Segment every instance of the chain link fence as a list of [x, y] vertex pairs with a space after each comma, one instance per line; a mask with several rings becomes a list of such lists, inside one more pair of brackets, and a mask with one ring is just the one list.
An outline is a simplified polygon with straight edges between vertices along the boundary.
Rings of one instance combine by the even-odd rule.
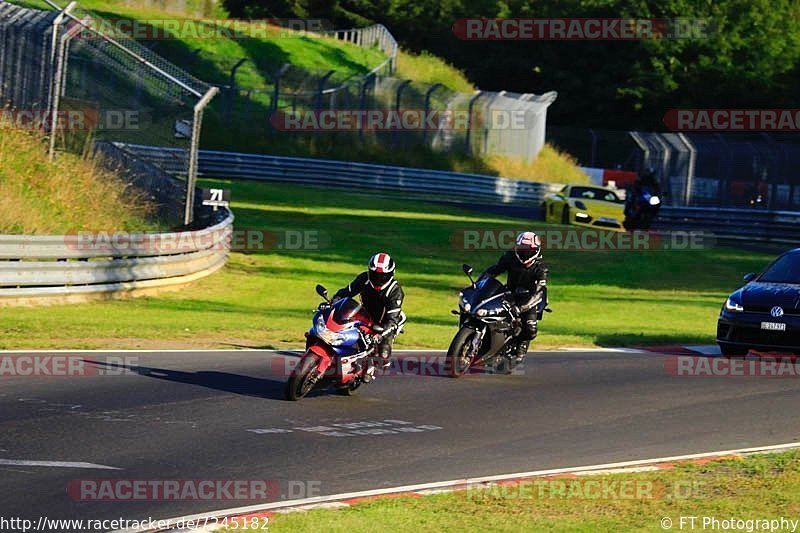
[[647, 166], [655, 167], [670, 205], [705, 207], [744, 207], [778, 209], [800, 209], [800, 140], [796, 135], [765, 133], [664, 133], [549, 127], [547, 140], [575, 156], [583, 167], [638, 171]]
[[232, 83], [220, 86], [222, 97], [213, 105], [225, 128], [236, 131], [240, 124], [257, 129], [260, 135], [269, 135], [275, 141], [334, 142], [343, 138], [379, 144], [391, 149], [421, 146], [443, 152], [461, 152], [473, 155], [504, 155], [527, 161], [535, 159], [544, 144], [547, 109], [557, 96], [554, 91], [542, 95], [486, 92], [464, 93], [454, 91], [440, 84], [430, 84], [390, 77], [374, 71], [365, 75], [346, 75], [330, 70], [308, 70], [289, 65], [271, 69], [271, 86], [250, 89]]
[[[48, 134], [51, 157], [61, 150], [88, 153], [97, 141], [117, 141], [178, 148], [171, 153], [189, 187], [185, 202], [184, 223], [189, 224], [194, 216], [193, 195], [197, 153], [204, 106], [217, 90], [164, 59], [93, 12], [73, 2], [63, 8], [49, 1], [53, 11], [32, 10], [2, 2], [0, 14], [0, 37], [4, 45], [0, 57], [1, 94], [7, 115], [16, 126], [40, 128]], [[33, 116], [38, 119], [34, 122], [27, 120]]]

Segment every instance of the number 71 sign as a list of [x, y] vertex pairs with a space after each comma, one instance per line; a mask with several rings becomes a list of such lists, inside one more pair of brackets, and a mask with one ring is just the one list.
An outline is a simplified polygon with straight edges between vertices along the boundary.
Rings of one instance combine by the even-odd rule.
[[210, 189], [202, 189], [202, 205], [207, 206], [213, 206], [214, 212], [220, 207], [228, 207], [230, 202], [230, 190], [224, 189], [218, 189], [212, 188]]

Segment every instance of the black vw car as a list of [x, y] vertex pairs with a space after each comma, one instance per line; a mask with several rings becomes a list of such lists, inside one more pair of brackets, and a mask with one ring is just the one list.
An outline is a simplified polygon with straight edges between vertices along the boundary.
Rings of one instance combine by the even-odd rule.
[[717, 341], [724, 356], [746, 355], [749, 349], [800, 353], [800, 247], [781, 255], [759, 274], [751, 273], [743, 277], [747, 284], [729, 296], [722, 308], [718, 322], [717, 333]]

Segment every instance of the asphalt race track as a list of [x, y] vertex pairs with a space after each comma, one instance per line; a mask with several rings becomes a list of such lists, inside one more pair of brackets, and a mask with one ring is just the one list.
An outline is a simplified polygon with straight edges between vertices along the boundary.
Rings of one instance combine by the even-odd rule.
[[398, 352], [408, 374], [386, 375], [349, 398], [322, 391], [295, 403], [282, 400], [289, 353], [266, 351], [228, 351], [224, 352], [138, 353], [67, 352], [71, 356], [81, 355], [91, 376], [0, 376], [0, 515], [35, 519], [43, 515], [51, 518], [124, 519], [166, 518], [255, 503], [251, 501], [82, 501], [66, 489], [73, 480], [278, 480], [282, 498], [317, 496], [342, 492], [541, 469], [577, 466], [800, 441], [796, 410], [800, 395], [797, 378], [678, 377], [668, 370], [671, 356], [636, 353], [588, 352], [531, 353], [522, 372], [507, 376], [476, 373], [457, 380], [435, 376], [434, 353]]

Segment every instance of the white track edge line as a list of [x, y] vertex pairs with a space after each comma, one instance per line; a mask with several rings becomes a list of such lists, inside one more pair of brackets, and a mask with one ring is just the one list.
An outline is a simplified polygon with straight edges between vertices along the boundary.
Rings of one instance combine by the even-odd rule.
[[[604, 470], [615, 469], [723, 456], [774, 452], [800, 448], [800, 441], [781, 444], [674, 456], [583, 466], [532, 471], [427, 483], [361, 491], [350, 492], [331, 495], [219, 510], [176, 518], [162, 520], [169, 525], [173, 525], [194, 521], [211, 516], [221, 519], [226, 516], [235, 516], [252, 513], [275, 511], [282, 508], [368, 497], [402, 493], [408, 493], [425, 490], [484, 483], [495, 481], [564, 474], [599, 473]], [[153, 533], [157, 531], [166, 531], [170, 529], [137, 529], [121, 530], [111, 533]]]

